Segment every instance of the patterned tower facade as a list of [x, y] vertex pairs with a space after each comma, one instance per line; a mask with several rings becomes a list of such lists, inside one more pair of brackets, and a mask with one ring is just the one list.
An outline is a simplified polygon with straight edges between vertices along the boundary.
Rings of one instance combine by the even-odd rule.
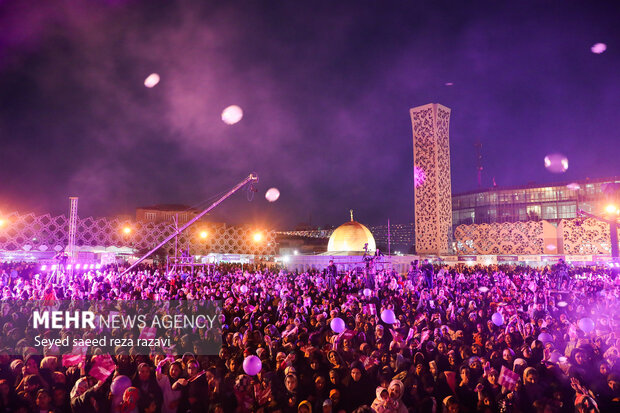
[[452, 226], [451, 183], [449, 139], [449, 123], [451, 110], [439, 104], [428, 104], [410, 109], [413, 133], [414, 185], [415, 233], [416, 252], [420, 254], [445, 254], [450, 252], [450, 234]]

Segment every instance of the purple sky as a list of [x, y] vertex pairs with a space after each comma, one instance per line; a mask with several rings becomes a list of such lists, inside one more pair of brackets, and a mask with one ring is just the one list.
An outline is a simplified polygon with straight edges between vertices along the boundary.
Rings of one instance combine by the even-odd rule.
[[[0, 211], [68, 213], [70, 194], [80, 196], [80, 216], [135, 213], [135, 207], [159, 203], [198, 204], [231, 187], [254, 170], [260, 175], [259, 192], [251, 204], [242, 193], [222, 205], [212, 217], [231, 222], [266, 222], [285, 229], [312, 217], [312, 223], [337, 225], [347, 220], [352, 207], [357, 220], [370, 225], [413, 221], [412, 136], [408, 108], [436, 101], [452, 108], [451, 133], [452, 188], [455, 193], [477, 188], [474, 141], [483, 143], [483, 186], [506, 186], [620, 175], [620, 74], [618, 7], [614, 2], [521, 1], [517, 2], [365, 1], [108, 1], [33, 1], [23, 2], [0, 0]], [[571, 164], [565, 175], [547, 173], [542, 159], [550, 152], [564, 152]], [[246, 114], [240, 123], [229, 127], [220, 120], [221, 111], [230, 104], [240, 105]], [[153, 89], [144, 88], [143, 81], [152, 71], [160, 74], [161, 82]], [[270, 205], [263, 196], [269, 187], [278, 187], [281, 198]], [[605, 54], [593, 54], [589, 48], [598, 41], [608, 44]]]

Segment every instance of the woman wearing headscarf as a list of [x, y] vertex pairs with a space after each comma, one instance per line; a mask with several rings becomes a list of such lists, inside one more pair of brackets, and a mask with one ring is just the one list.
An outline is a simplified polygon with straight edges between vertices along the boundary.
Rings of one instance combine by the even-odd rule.
[[393, 413], [408, 413], [408, 411], [402, 400], [404, 393], [404, 384], [399, 380], [392, 380], [388, 388], [389, 398], [388, 405], [389, 403], [389, 410], [386, 412]]
[[349, 374], [345, 382], [345, 386], [343, 389], [343, 405], [347, 411], [352, 411], [360, 405], [369, 404], [372, 402], [371, 394], [372, 396], [371, 388], [366, 375], [366, 371], [360, 361], [352, 363]]
[[164, 374], [163, 370], [169, 360], [163, 360], [159, 362], [156, 371], [156, 380], [162, 392], [163, 401], [162, 402], [161, 409], [162, 413], [176, 413], [179, 405], [182, 394], [181, 389], [173, 390], [172, 385], [181, 377], [182, 371], [182, 366], [180, 362], [176, 361], [168, 365], [167, 371]]
[[[161, 412], [161, 408], [163, 401], [163, 393], [150, 366], [146, 363], [141, 363], [138, 367], [137, 371], [132, 381], [133, 387], [139, 390], [141, 398], [140, 398], [143, 402], [149, 398], [151, 398], [156, 401], [157, 407], [156, 413]], [[140, 404], [139, 408], [143, 409], [147, 406]]]

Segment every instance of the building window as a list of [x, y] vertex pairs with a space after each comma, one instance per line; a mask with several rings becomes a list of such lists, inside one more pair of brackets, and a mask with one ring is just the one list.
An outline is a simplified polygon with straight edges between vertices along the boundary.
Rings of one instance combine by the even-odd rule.
[[154, 212], [146, 212], [145, 215], [145, 219], [148, 221], [155, 221], [156, 217], [156, 213]]
[[539, 205], [529, 205], [531, 206], [527, 206], [526, 210], [527, 218], [530, 220], [537, 221], [541, 219], [541, 206]]
[[558, 208], [554, 205], [546, 205], [543, 207], [543, 211], [542, 218], [545, 220], [554, 220], [558, 218], [557, 209]]

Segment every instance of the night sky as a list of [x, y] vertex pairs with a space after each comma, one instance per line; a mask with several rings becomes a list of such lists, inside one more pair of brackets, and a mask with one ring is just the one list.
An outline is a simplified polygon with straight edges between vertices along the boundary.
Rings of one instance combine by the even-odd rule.
[[[0, 212], [68, 213], [70, 195], [80, 196], [80, 217], [135, 213], [135, 207], [161, 203], [180, 203], [200, 206], [256, 170], [260, 178], [256, 198], [249, 204], [246, 193], [239, 193], [214, 212], [212, 219], [290, 228], [311, 218], [314, 225], [337, 225], [347, 220], [352, 207], [357, 221], [372, 225], [413, 221], [412, 136], [409, 108], [436, 101], [452, 109], [450, 132], [453, 193], [477, 189], [475, 141], [483, 143], [483, 187], [520, 185], [620, 175], [620, 9], [617, 1], [331, 1], [156, 1], [0, 1]], [[560, 176], [544, 170], [544, 156], [557, 151], [568, 156], [569, 170]], [[232, 103], [244, 108], [244, 118], [232, 127], [221, 122], [221, 111]], [[282, 192], [279, 201], [269, 204], [263, 194], [272, 186]], [[161, 82], [149, 90], [143, 80], [152, 72], [160, 74]], [[603, 54], [592, 53], [591, 46], [601, 41], [608, 46]]]

